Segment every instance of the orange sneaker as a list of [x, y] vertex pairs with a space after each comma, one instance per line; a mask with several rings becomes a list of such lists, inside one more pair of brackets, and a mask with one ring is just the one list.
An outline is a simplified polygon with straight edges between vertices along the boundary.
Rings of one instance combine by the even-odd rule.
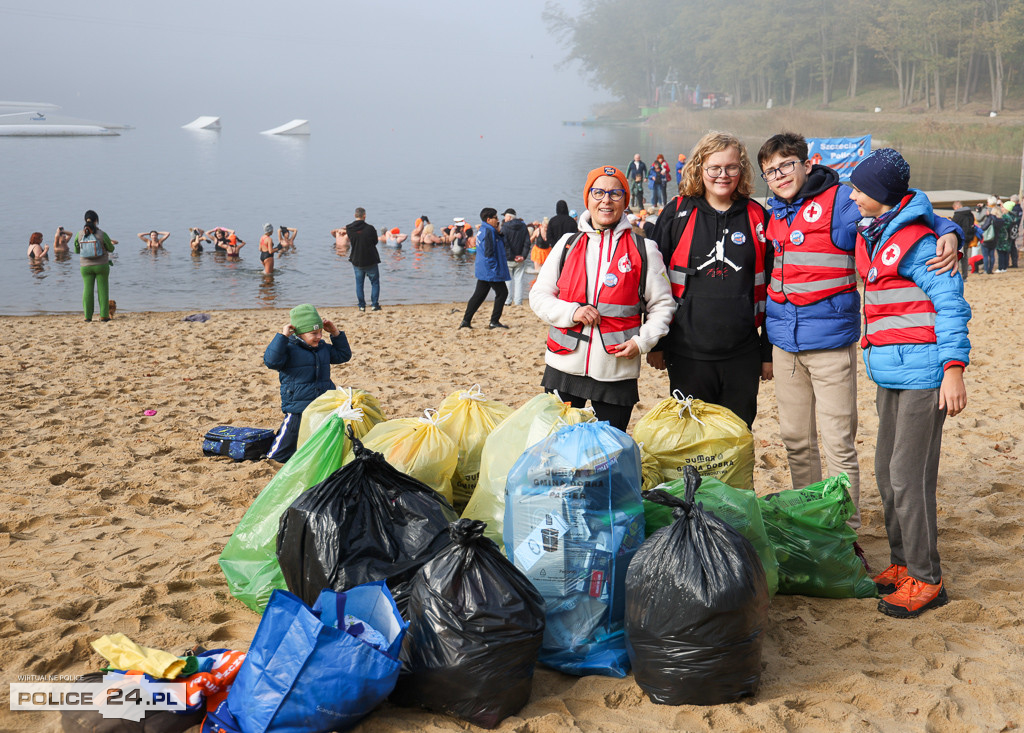
[[899, 618], [913, 618], [928, 610], [945, 605], [949, 600], [941, 580], [935, 585], [924, 583], [910, 576], [906, 576], [899, 582], [895, 592], [886, 596], [879, 601], [878, 610], [887, 615]]
[[907, 577], [907, 567], [902, 565], [890, 564], [882, 573], [874, 577], [874, 582], [876, 586], [877, 592], [881, 595], [891, 594], [895, 591], [900, 580]]

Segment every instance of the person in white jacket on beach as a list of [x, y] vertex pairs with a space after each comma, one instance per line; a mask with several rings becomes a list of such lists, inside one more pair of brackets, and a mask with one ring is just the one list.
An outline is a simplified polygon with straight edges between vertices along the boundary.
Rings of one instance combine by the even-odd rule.
[[638, 380], [642, 358], [667, 334], [676, 306], [657, 243], [634, 234], [626, 214], [630, 197], [626, 176], [615, 166], [601, 166], [589, 172], [584, 192], [585, 212], [579, 217], [579, 234], [565, 234], [553, 247], [530, 293], [530, 307], [549, 327], [542, 386], [578, 408], [590, 401], [598, 418], [626, 431], [634, 405], [639, 401]]

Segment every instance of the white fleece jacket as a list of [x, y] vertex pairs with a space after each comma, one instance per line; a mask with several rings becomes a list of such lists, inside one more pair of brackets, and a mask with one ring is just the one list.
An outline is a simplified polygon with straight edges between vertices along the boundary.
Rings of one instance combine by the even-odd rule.
[[[593, 327], [585, 326], [582, 333], [590, 337], [590, 342], [581, 342], [571, 354], [559, 355], [546, 349], [545, 359], [546, 364], [564, 373], [587, 376], [599, 381], [617, 381], [639, 377], [641, 357], [623, 358], [610, 355], [603, 348], [600, 335]], [[645, 239], [648, 259], [646, 289], [647, 315], [638, 335], [633, 337], [642, 355], [650, 351], [667, 332], [676, 308], [662, 256], [655, 242]], [[530, 306], [540, 319], [552, 327], [567, 328], [575, 325], [572, 317], [580, 304], [559, 300], [557, 286], [558, 270], [564, 247], [573, 234], [565, 234], [553, 247], [530, 291]], [[617, 263], [612, 260], [613, 246], [621, 232], [632, 228], [625, 214], [613, 231], [598, 231], [591, 225], [589, 212], [584, 211], [579, 220], [579, 230], [587, 235], [586, 266], [588, 277], [587, 300], [594, 305], [596, 289], [609, 271], [616, 273]]]

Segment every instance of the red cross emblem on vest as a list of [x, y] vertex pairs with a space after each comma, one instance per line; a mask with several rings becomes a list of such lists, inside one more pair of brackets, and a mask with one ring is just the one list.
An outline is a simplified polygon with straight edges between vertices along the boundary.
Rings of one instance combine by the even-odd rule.
[[821, 216], [823, 212], [822, 206], [818, 203], [813, 201], [806, 206], [803, 215], [803, 217], [807, 222], [812, 223], [818, 220]]
[[884, 250], [881, 257], [883, 263], [887, 266], [892, 264], [898, 260], [900, 255], [900, 250], [899, 246], [895, 244], [892, 244]]

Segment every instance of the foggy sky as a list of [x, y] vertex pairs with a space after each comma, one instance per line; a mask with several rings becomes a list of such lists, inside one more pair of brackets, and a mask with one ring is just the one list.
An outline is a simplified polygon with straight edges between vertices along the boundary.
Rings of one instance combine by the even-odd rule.
[[[556, 69], [566, 52], [542, 24], [543, 0], [496, 3], [467, 0], [396, 1], [298, 0], [223, 2], [216, 0], [99, 0], [95, 2], [0, 0], [0, 16], [5, 38], [0, 55], [5, 72], [0, 99], [55, 103], [62, 107], [59, 114], [134, 125], [165, 124], [183, 125], [200, 115], [221, 115], [225, 129], [262, 130], [298, 117], [309, 119], [315, 135], [318, 119], [351, 120], [354, 128], [419, 124], [426, 126], [471, 124], [483, 134], [491, 121], [580, 119], [591, 113], [591, 105], [608, 97], [585, 82], [575, 66]], [[579, 4], [570, 0], [560, 5], [574, 13]]]

